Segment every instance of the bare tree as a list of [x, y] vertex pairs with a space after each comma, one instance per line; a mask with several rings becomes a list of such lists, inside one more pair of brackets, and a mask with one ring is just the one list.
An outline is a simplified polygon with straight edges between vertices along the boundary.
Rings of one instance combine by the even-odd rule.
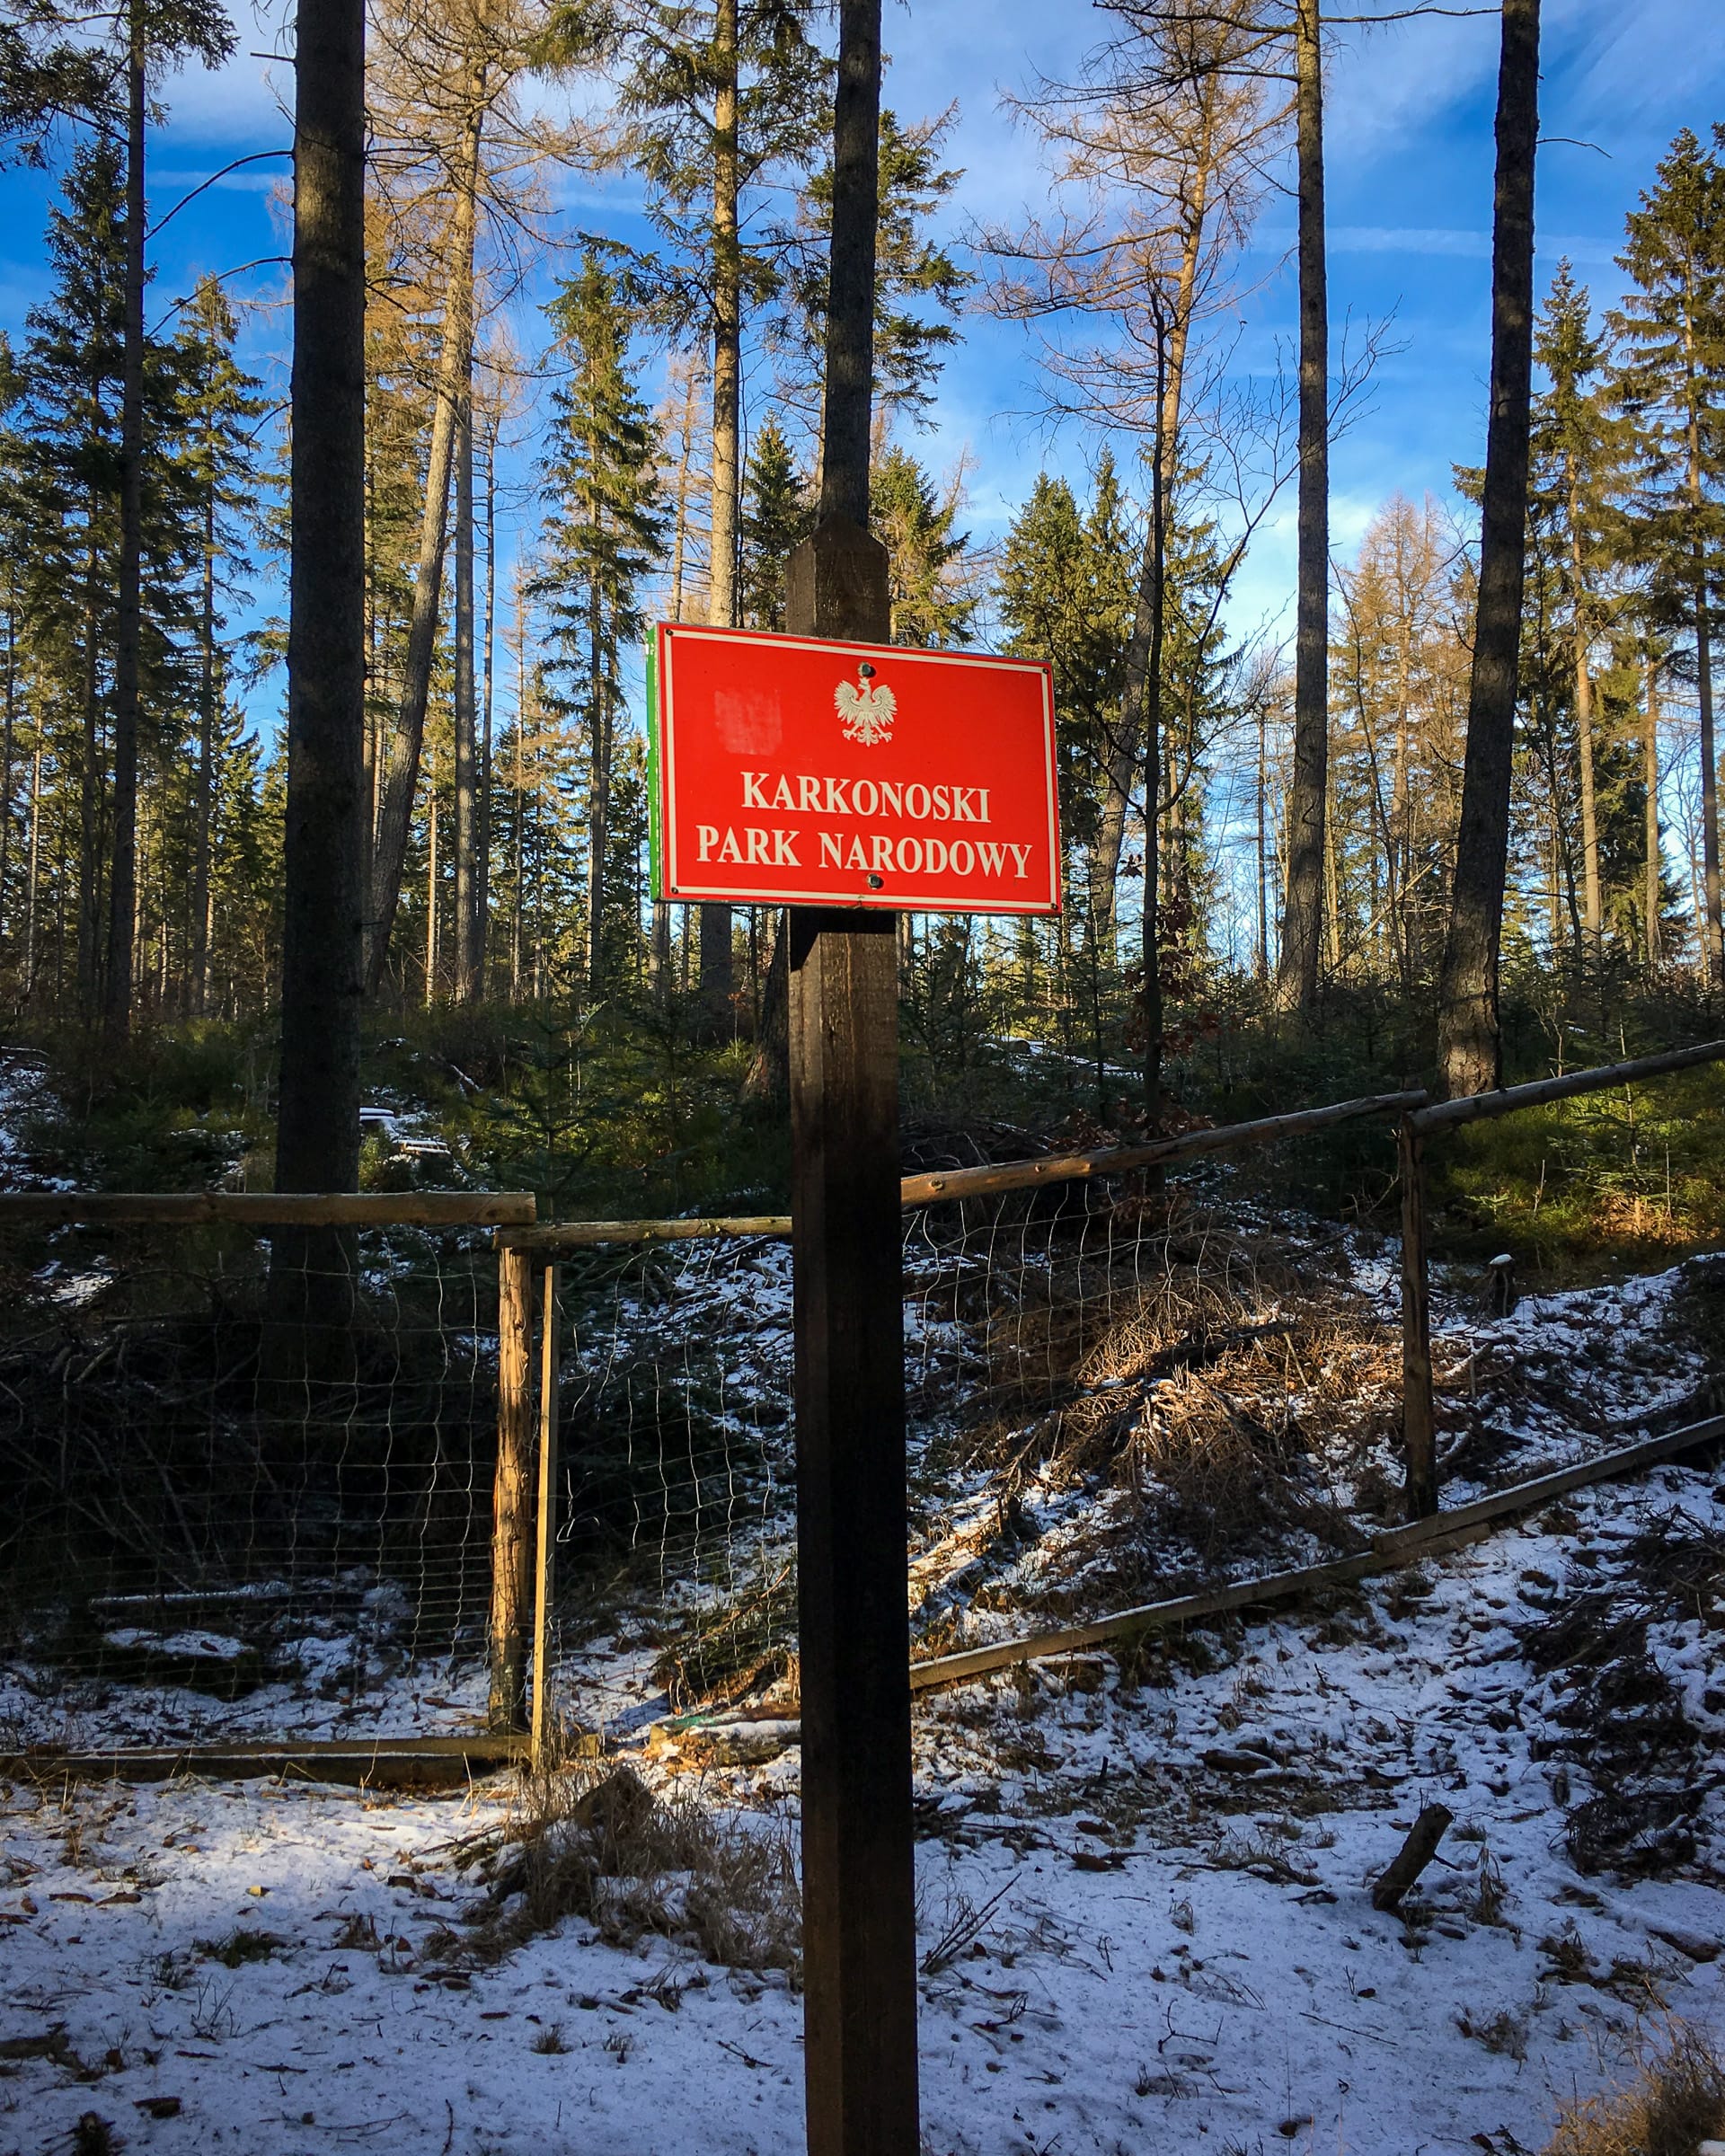
[[1112, 945], [1119, 862], [1131, 801], [1154, 754], [1167, 519], [1174, 473], [1194, 397], [1193, 367], [1204, 355], [1208, 391], [1218, 371], [1204, 347], [1210, 325], [1232, 315], [1241, 295], [1237, 264], [1261, 194], [1261, 163], [1278, 120], [1241, 55], [1245, 12], [1175, 0], [1171, 4], [1121, 10], [1133, 27], [1096, 52], [1075, 84], [1043, 83], [1016, 108], [1044, 141], [1053, 162], [1053, 209], [1019, 230], [990, 229], [984, 240], [1001, 265], [987, 291], [995, 312], [1042, 327], [1045, 407], [1055, 420], [1073, 415], [1131, 429], [1146, 443], [1151, 492], [1120, 721], [1106, 748], [1101, 828], [1092, 854], [1090, 906], [1099, 939]]
[[[425, 225], [438, 236], [438, 267], [426, 283], [439, 288], [440, 326], [418, 554], [394, 732], [382, 746], [371, 859], [369, 982], [375, 989], [385, 968], [420, 774], [431, 673], [440, 623], [452, 483], [462, 484], [461, 548], [472, 544], [472, 484], [456, 480], [464, 418], [471, 407], [480, 296], [480, 243], [485, 221], [500, 251], [538, 243], [536, 171], [548, 156], [579, 163], [588, 154], [587, 137], [578, 126], [557, 127], [525, 109], [519, 88], [529, 70], [562, 64], [562, 48], [551, 40], [547, 0], [393, 0], [376, 11], [379, 57], [374, 172], [393, 219]], [[471, 853], [478, 822], [477, 811], [458, 820], [458, 849]], [[473, 936], [470, 925], [457, 965], [472, 976]], [[470, 674], [464, 708], [470, 733], [473, 718]], [[460, 877], [472, 906], [472, 859]]]

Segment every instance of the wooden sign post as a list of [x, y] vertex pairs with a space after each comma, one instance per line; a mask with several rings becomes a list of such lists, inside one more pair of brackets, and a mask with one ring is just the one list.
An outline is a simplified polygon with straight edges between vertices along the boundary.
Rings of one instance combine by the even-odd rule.
[[[897, 917], [892, 913], [794, 908], [790, 916], [790, 1047], [799, 1551], [806, 2084], [809, 2156], [916, 2156], [919, 2140], [907, 1573], [907, 1509], [898, 1100]], [[886, 549], [847, 518], [831, 516], [791, 556], [786, 600], [791, 626], [816, 636], [884, 640], [888, 605]]]
[[662, 624], [656, 643], [651, 746], [654, 898], [677, 902], [787, 904], [801, 1692], [807, 2146], [810, 2156], [919, 2156], [919, 2137], [898, 1090], [898, 908], [1018, 914], [1059, 910], [1059, 859], [1051, 685], [1046, 668], [1018, 660], [890, 649], [887, 550], [868, 533], [880, 67], [880, 0], [840, 0], [819, 526], [787, 564], [787, 636]]

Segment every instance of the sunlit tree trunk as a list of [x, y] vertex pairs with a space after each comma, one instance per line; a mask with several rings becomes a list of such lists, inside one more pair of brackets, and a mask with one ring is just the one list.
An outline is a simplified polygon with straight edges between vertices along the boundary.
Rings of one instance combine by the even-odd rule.
[[1646, 666], [1642, 749], [1645, 799], [1645, 829], [1644, 902], [1646, 960], [1650, 968], [1657, 968], [1662, 959], [1662, 863], [1659, 798], [1659, 661], [1650, 657]]
[[208, 488], [204, 504], [199, 623], [199, 735], [196, 787], [193, 876], [191, 898], [190, 1003], [194, 1014], [203, 1016], [207, 1011], [212, 909], [212, 838], [216, 718], [218, 672], [215, 630], [216, 508], [214, 444], [209, 442]]
[[1578, 736], [1585, 919], [1591, 957], [1597, 959], [1604, 928], [1596, 789], [1594, 694], [1579, 523], [1579, 489], [1572, 457], [1568, 473], [1568, 502], [1573, 608], [1575, 697]]
[[[1092, 865], [1092, 903], [1099, 946], [1111, 962], [1115, 952], [1118, 879], [1128, 814], [1139, 776], [1144, 717], [1144, 685], [1153, 632], [1146, 596], [1161, 589], [1157, 517], [1154, 513], [1145, 539], [1128, 661], [1128, 687], [1117, 730], [1103, 757], [1104, 791]], [[1188, 182], [1180, 263], [1164, 308], [1160, 286], [1152, 300], [1159, 381], [1155, 429], [1157, 467], [1153, 487], [1161, 485], [1161, 462], [1175, 453], [1183, 411], [1186, 358], [1206, 237], [1215, 155], [1215, 131], [1207, 121]], [[1200, 86], [1200, 94], [1212, 99], [1220, 94], [1220, 81], [1213, 77]]]
[[451, 481], [462, 406], [471, 383], [473, 324], [473, 278], [484, 75], [476, 69], [470, 108], [461, 136], [447, 267], [443, 325], [413, 595], [394, 739], [387, 744], [373, 854], [368, 980], [374, 990], [383, 977], [401, 885], [422, 755], [426, 712], [439, 620]]
[[[716, 82], [713, 145], [714, 167], [712, 229], [713, 342], [709, 623], [732, 627], [736, 618], [736, 562], [740, 467], [740, 255], [739, 228], [738, 0], [716, 0], [712, 51]], [[730, 1029], [733, 986], [732, 915], [730, 906], [710, 904], [700, 907], [700, 985], [705, 1023], [717, 1032]]]
[[114, 782], [104, 1021], [110, 1038], [123, 1040], [129, 1029], [132, 1000], [137, 874], [137, 772], [141, 613], [145, 247], [146, 40], [143, 0], [131, 0], [128, 19], [127, 88], [127, 196], [119, 467], [119, 535], [112, 731]]
[[478, 722], [475, 663], [474, 490], [472, 373], [460, 398], [456, 450], [454, 749], [453, 772], [454, 936], [453, 994], [458, 1003], [474, 1003], [481, 994], [480, 924], [477, 902]]
[[437, 1000], [440, 960], [439, 947], [439, 813], [434, 785], [429, 791], [427, 816], [428, 843], [423, 1002], [429, 1010]]

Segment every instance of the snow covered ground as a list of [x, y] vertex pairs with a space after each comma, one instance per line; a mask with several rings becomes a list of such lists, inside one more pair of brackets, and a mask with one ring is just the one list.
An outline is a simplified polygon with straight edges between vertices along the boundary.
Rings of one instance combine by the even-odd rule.
[[[918, 1710], [924, 2132], [935, 2156], [1198, 2149], [1380, 2156], [1542, 2148], [1560, 2099], [1608, 2081], [1667, 2011], [1725, 2033], [1719, 1961], [1725, 1902], [1712, 1851], [1724, 1820], [1719, 1641], [1725, 1494], [1700, 1467], [1668, 1468], [1631, 1487], [1594, 1489], [1521, 1528], [1337, 1604], [1208, 1636], [1132, 1670], [1100, 1658], [952, 1692]], [[571, 1919], [487, 1969], [450, 1950], [476, 1889], [453, 1861], [457, 1844], [507, 1812], [506, 1782], [442, 1798], [189, 1780], [151, 1788], [10, 1788], [0, 1810], [0, 2151], [46, 2152], [93, 2111], [138, 2149], [551, 2151], [778, 2152], [801, 2147], [800, 2004], [783, 1973], [724, 1970], [660, 1938], [625, 1952]], [[1647, 1724], [1642, 1768], [1663, 1762], [1693, 1806], [1618, 1844], [1603, 1869], [1578, 1869], [1572, 1820], [1602, 1772], [1602, 1671], [1635, 1665], [1610, 1716]], [[625, 1753], [649, 1777], [781, 1832], [796, 1802], [795, 1746], [753, 1769], [695, 1768], [641, 1735]], [[1375, 1913], [1367, 1889], [1426, 1800], [1446, 1804], [1456, 1822], [1401, 1918]], [[1552, 1643], [1552, 1626], [1601, 1594], [1641, 1629], [1599, 1658]]]
[[[1622, 1485], [1596, 1486], [1473, 1547], [1326, 1602], [995, 1678], [919, 1701], [916, 1721], [923, 2121], [931, 2156], [1110, 2156], [1143, 2150], [1315, 2156], [1510, 2156], [1543, 2149], [1561, 2099], [1608, 2084], [1670, 2014], [1725, 2037], [1725, 1484], [1704, 1456]], [[785, 1971], [709, 1962], [700, 1925], [620, 1947], [577, 1914], [489, 1953], [474, 1920], [523, 1909], [465, 1859], [520, 1816], [522, 1789], [505, 1776], [451, 1796], [401, 1796], [266, 1781], [0, 1785], [0, 2156], [47, 2156], [93, 2114], [137, 2152], [237, 2147], [271, 2156], [372, 2146], [447, 2156], [780, 2152], [801, 2147], [801, 2002]], [[1476, 1281], [1439, 1283], [1438, 1346], [1453, 1499], [1681, 1419], [1708, 1370], [1707, 1342], [1672, 1314], [1695, 1277], [1680, 1270], [1480, 1315]], [[1010, 1535], [986, 1466], [958, 1464], [924, 1507], [913, 1577], [950, 1644], [1036, 1628], [1116, 1580], [1096, 1553], [1128, 1506], [1121, 1484], [1060, 1468], [1058, 1447], [1019, 1483]], [[626, 1764], [670, 1805], [693, 1803], [774, 1847], [794, 1845], [799, 1760], [792, 1706], [768, 1695], [744, 1719], [677, 1726], [653, 1673], [659, 1640], [632, 1618], [571, 1665], [571, 1705], [607, 1747], [582, 1783]], [[78, 1740], [350, 1726], [318, 1692], [313, 1656], [304, 1700], [271, 1683], [227, 1701], [154, 1683], [54, 1701], [24, 1670], [0, 1711]], [[471, 1725], [479, 1676], [399, 1668], [380, 1654], [355, 1728]], [[1399, 1915], [1374, 1911], [1368, 1889], [1426, 1803], [1455, 1820]], [[752, 1256], [747, 1352], [783, 1383], [783, 1251]], [[1315, 1469], [1345, 1512], [1384, 1445], [1381, 1418]], [[1365, 1310], [1393, 1307], [1389, 1265], [1353, 1257], [1346, 1287]], [[1186, 1369], [1093, 1383], [1172, 1401]], [[1305, 1427], [1321, 1433], [1340, 1375], [1313, 1367]], [[765, 1379], [721, 1402], [739, 1428], [757, 1418]], [[694, 1879], [650, 1882], [659, 1908], [686, 1906]], [[1217, 1572], [1264, 1569], [1249, 1542], [1221, 1552]]]

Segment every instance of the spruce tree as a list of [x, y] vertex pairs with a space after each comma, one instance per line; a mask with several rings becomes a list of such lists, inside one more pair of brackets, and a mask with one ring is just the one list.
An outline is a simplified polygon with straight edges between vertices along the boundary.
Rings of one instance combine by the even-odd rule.
[[1717, 755], [1712, 639], [1725, 556], [1725, 172], [1720, 162], [1725, 130], [1716, 127], [1711, 148], [1685, 128], [1658, 168], [1654, 186], [1627, 219], [1627, 244], [1617, 259], [1633, 287], [1610, 321], [1623, 349], [1615, 381], [1624, 410], [1638, 422], [1638, 463], [1633, 505], [1660, 614], [1687, 642], [1685, 663], [1696, 687], [1700, 722], [1703, 878], [1701, 941], [1704, 974], [1716, 985], [1725, 982], [1725, 926], [1721, 907]]
[[603, 994], [606, 975], [605, 879], [612, 773], [618, 720], [626, 711], [619, 655], [635, 643], [644, 627], [641, 585], [662, 553], [665, 516], [659, 493], [657, 435], [629, 366], [630, 319], [615, 276], [590, 246], [579, 276], [566, 283], [549, 309], [571, 374], [553, 395], [551, 438], [543, 466], [548, 509], [543, 537], [544, 569], [533, 589], [544, 601], [555, 655], [546, 670], [566, 685], [567, 702], [583, 729], [588, 751], [587, 986], [595, 1001]]
[[1613, 624], [1612, 565], [1623, 557], [1623, 535], [1616, 503], [1625, 475], [1628, 432], [1602, 393], [1608, 341], [1593, 328], [1588, 293], [1575, 283], [1567, 260], [1561, 263], [1535, 329], [1534, 355], [1549, 384], [1534, 401], [1530, 445], [1529, 547], [1550, 559], [1561, 593], [1571, 656], [1569, 684], [1575, 724], [1585, 920], [1592, 955], [1597, 959], [1606, 923], [1600, 862], [1599, 773], [1602, 752], [1594, 654]]
[[953, 532], [960, 501], [956, 488], [941, 502], [925, 471], [907, 452], [894, 446], [878, 460], [871, 480], [870, 526], [888, 549], [892, 641], [931, 649], [969, 643], [978, 596], [963, 578], [961, 567], [969, 535]]
[[225, 716], [231, 654], [222, 634], [228, 623], [224, 604], [244, 599], [243, 582], [252, 566], [245, 551], [257, 527], [261, 465], [255, 430], [267, 408], [259, 383], [235, 359], [236, 320], [218, 284], [206, 277], [181, 317], [176, 353], [181, 396], [179, 481], [190, 513], [195, 553], [196, 720], [187, 1001], [193, 1014], [203, 1015], [208, 998], [215, 897], [212, 849], [220, 787], [232, 761]]
[[224, 12], [208, 0], [122, 0], [113, 18], [126, 110], [126, 188], [119, 474], [119, 529], [113, 714], [113, 831], [104, 1014], [111, 1035], [123, 1038], [130, 1023], [136, 909], [137, 791], [143, 678], [145, 498], [151, 481], [146, 466], [155, 446], [147, 427], [146, 375], [150, 362], [145, 321], [147, 213], [145, 167], [148, 87], [189, 54], [196, 54], [208, 68], [218, 66], [234, 49], [234, 34]]
[[[879, 126], [879, 218], [877, 226], [872, 406], [877, 412], [904, 411], [922, 422], [947, 352], [958, 340], [955, 320], [973, 278], [931, 234], [932, 222], [964, 172], [941, 166], [940, 153], [955, 112], [907, 128], [891, 110], [881, 110]], [[792, 241], [795, 267], [788, 283], [797, 318], [791, 334], [801, 360], [787, 388], [793, 400], [813, 402], [808, 384], [818, 373], [824, 346], [833, 180], [830, 162], [812, 176], [800, 207], [804, 223]]]
[[798, 466], [775, 417], [769, 415], [754, 439], [745, 471], [740, 523], [739, 619], [745, 625], [774, 631], [784, 629], [786, 562], [792, 549], [813, 527], [813, 508], [805, 477]]
[[49, 296], [29, 314], [22, 365], [26, 392], [18, 423], [16, 521], [23, 548], [27, 605], [40, 673], [39, 719], [51, 735], [57, 773], [76, 793], [75, 972], [79, 1012], [89, 1021], [100, 1009], [110, 792], [105, 751], [112, 691], [119, 526], [119, 432], [124, 299], [124, 170], [118, 148], [103, 141], [78, 151], [63, 182], [63, 203], [49, 214], [46, 249], [54, 280]]

